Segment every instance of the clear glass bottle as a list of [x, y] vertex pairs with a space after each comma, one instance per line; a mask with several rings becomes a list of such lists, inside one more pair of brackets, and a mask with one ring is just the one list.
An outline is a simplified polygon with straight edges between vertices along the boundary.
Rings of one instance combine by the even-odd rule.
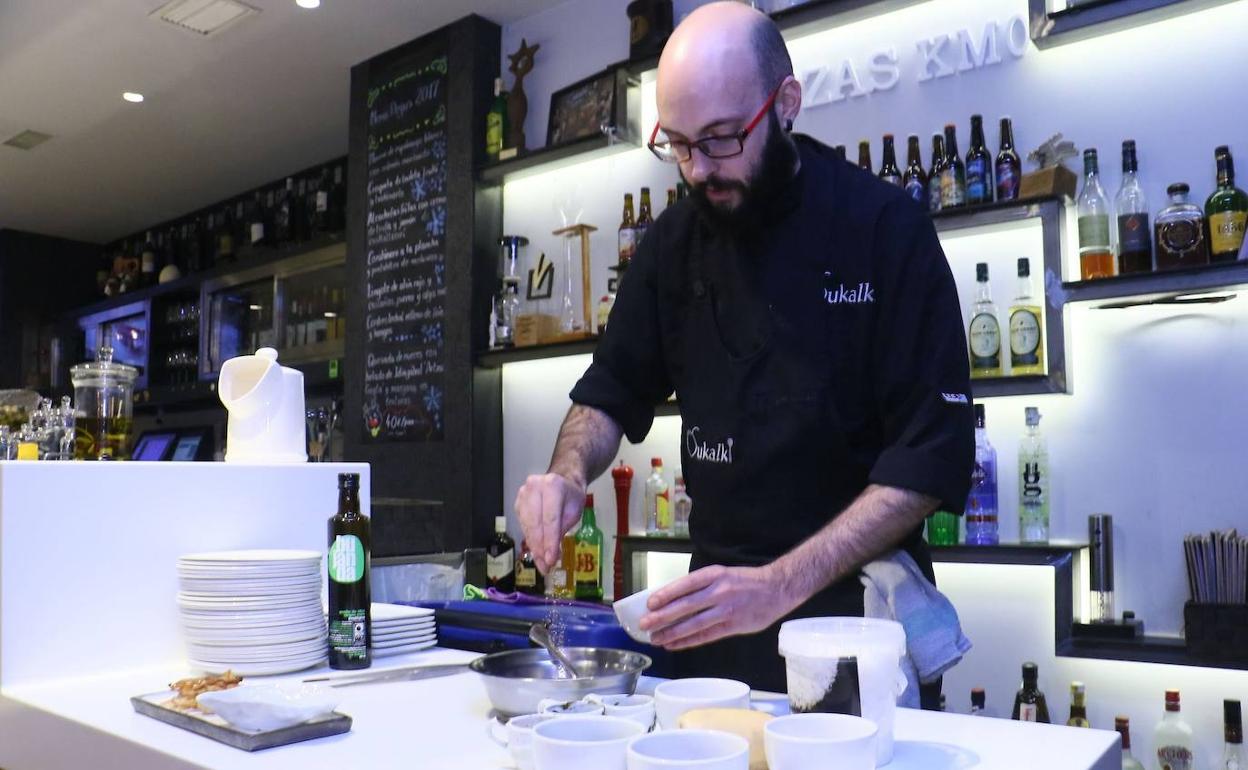
[[878, 173], [880, 179], [897, 187], [902, 187], [902, 174], [896, 163], [894, 136], [886, 133], [883, 137], [883, 155], [882, 166]]
[[1245, 770], [1248, 766], [1248, 762], [1243, 751], [1243, 736], [1241, 702], [1237, 700], [1224, 700], [1224, 725], [1225, 745], [1222, 760], [1218, 766], [1218, 770]]
[[1090, 722], [1087, 718], [1085, 697], [1086, 693], [1085, 686], [1082, 682], [1076, 681], [1071, 683], [1071, 699], [1070, 714], [1066, 724], [1073, 727], [1091, 728]]
[[645, 500], [646, 534], [650, 536], [666, 536], [671, 534], [671, 519], [670, 500], [668, 486], [664, 476], [661, 458], [655, 457], [651, 461], [652, 471], [645, 484]]
[[1122, 146], [1122, 181], [1115, 198], [1115, 206], [1119, 249], [1118, 268], [1120, 274], [1143, 273], [1153, 270], [1151, 234], [1147, 201], [1137, 177], [1138, 166], [1135, 141], [1126, 139]]
[[1168, 186], [1169, 205], [1162, 209], [1157, 216], [1154, 231], [1156, 250], [1156, 265], [1158, 270], [1192, 267], [1209, 264], [1208, 246], [1205, 235], [1205, 221], [1201, 208], [1188, 200], [1190, 188], [1186, 183], [1176, 183]]
[[928, 211], [935, 212], [941, 210], [942, 205], [942, 181], [943, 167], [945, 155], [943, 134], [937, 133], [932, 136], [932, 161], [930, 170], [928, 174]]
[[1194, 760], [1193, 739], [1193, 730], [1182, 718], [1180, 712], [1180, 694], [1178, 690], [1166, 690], [1165, 695], [1165, 709], [1162, 719], [1155, 728], [1154, 739], [1159, 767], [1163, 770], [1192, 770], [1197, 767]]
[[1018, 457], [1019, 487], [1019, 513], [1020, 541], [1024, 543], [1045, 544], [1049, 539], [1049, 498], [1050, 482], [1046, 442], [1039, 428], [1041, 416], [1037, 407], [1025, 407], [1026, 432], [1020, 442]]
[[1009, 312], [1011, 360], [1011, 376], [1034, 375], [1043, 375], [1045, 371], [1044, 354], [1045, 350], [1042, 321], [1042, 309], [1039, 301], [1033, 297], [1029, 258], [1019, 258], [1017, 264], [1017, 291]]
[[986, 146], [981, 115], [971, 115], [971, 139], [965, 166], [966, 170], [966, 198], [969, 205], [988, 203], [993, 201], [995, 183], [993, 158]]
[[1012, 713], [1012, 719], [1019, 721], [1026, 721], [1042, 723], [1049, 723], [1050, 721], [1045, 695], [1038, 687], [1038, 666], [1033, 662], [1025, 662], [1022, 667], [1022, 685], [1016, 696]]
[[1129, 721], [1128, 717], [1120, 715], [1115, 717], [1115, 730], [1121, 735], [1121, 770], [1145, 770], [1144, 766], [1131, 755], [1131, 747]]
[[1091, 148], [1084, 151], [1084, 177], [1083, 186], [1077, 198], [1077, 218], [1081, 279], [1087, 280], [1111, 277], [1115, 274], [1115, 260], [1109, 225], [1109, 205], [1099, 180], [1098, 158], [1096, 149]]
[[1215, 151], [1217, 175], [1217, 189], [1208, 197], [1205, 208], [1210, 240], [1210, 262], [1235, 261], [1245, 240], [1245, 227], [1248, 222], [1248, 194], [1235, 186], [1233, 160], [1228, 146], [1219, 146]]
[[692, 500], [687, 494], [684, 480], [682, 476], [676, 476], [672, 500], [673, 518], [673, 534], [678, 537], [689, 537], [689, 520], [692, 508]]
[[998, 531], [997, 462], [996, 452], [988, 440], [985, 427], [985, 411], [982, 403], [973, 405], [976, 420], [975, 439], [975, 462], [965, 515], [966, 536], [965, 541], [967, 545], [996, 545], [999, 541]]
[[942, 168], [941, 183], [941, 209], [960, 207], [966, 205], [966, 171], [965, 166], [959, 154], [956, 136], [956, 127], [949, 123], [944, 129], [945, 160]]
[[968, 340], [971, 374], [972, 379], [1002, 376], [1001, 351], [1001, 337], [999, 319], [996, 306], [991, 297], [988, 264], [979, 262], [976, 266], [977, 291], [969, 325]]
[[500, 347], [512, 347], [515, 343], [515, 329], [517, 320], [520, 314], [520, 300], [518, 294], [519, 285], [517, 281], [506, 280], [496, 310], [495, 346]]

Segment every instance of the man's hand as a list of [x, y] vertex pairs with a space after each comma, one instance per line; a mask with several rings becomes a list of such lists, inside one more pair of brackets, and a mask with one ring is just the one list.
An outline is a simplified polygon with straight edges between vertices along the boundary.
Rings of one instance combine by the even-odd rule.
[[557, 473], [529, 476], [518, 492], [514, 508], [538, 568], [544, 575], [558, 562], [561, 541], [564, 535], [580, 518], [586, 493], [584, 488]]
[[753, 633], [763, 630], [798, 607], [806, 597], [793, 597], [782, 587], [778, 573], [770, 565], [762, 567], [729, 567], [714, 565], [700, 569], [674, 581], [653, 593], [647, 603], [649, 611], [640, 621], [640, 629], [651, 631], [651, 643], [672, 650], [684, 649], [709, 643], [729, 636]]

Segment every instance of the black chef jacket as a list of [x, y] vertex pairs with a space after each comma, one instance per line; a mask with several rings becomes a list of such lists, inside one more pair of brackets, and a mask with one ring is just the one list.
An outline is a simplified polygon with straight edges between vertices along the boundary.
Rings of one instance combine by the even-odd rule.
[[[665, 209], [638, 247], [590, 367], [571, 392], [572, 401], [602, 410], [618, 422], [631, 442], [643, 441], [653, 421], [655, 407], [675, 391], [682, 412], [681, 465], [693, 508], [690, 524], [694, 568], [712, 564], [759, 566], [774, 560], [822, 528], [872, 483], [908, 489], [938, 498], [942, 510], [963, 510], [975, 452], [966, 345], [955, 284], [930, 220], [903, 191], [842, 160], [817, 141], [799, 135], [800, 173], [766, 207], [762, 228], [741, 236], [713, 228], [689, 199]], [[794, 615], [862, 614], [862, 587], [853, 575], [815, 597]], [[758, 661], [741, 661], [743, 677], [756, 686], [783, 690], [783, 669], [775, 655], [774, 626], [756, 642], [774, 658], [770, 673], [759, 674]], [[932, 580], [930, 560], [917, 527], [902, 543]]]

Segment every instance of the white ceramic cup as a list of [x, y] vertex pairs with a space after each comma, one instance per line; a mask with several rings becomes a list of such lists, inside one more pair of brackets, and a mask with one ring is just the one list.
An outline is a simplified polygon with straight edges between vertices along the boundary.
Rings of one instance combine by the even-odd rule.
[[500, 739], [495, 727], [496, 722], [492, 720], [487, 733], [491, 739], [508, 750], [520, 770], [534, 770], [534, 763], [532, 745], [532, 730], [537, 724], [556, 718], [554, 715], [537, 713], [513, 717], [501, 729], [503, 737]]
[[535, 770], [583, 770], [588, 767], [597, 770], [627, 770], [626, 751], [630, 741], [645, 731], [637, 722], [619, 717], [597, 716], [571, 716], [551, 719], [533, 727], [533, 751]]
[[677, 729], [680, 716], [689, 710], [704, 708], [749, 708], [750, 689], [747, 684], [735, 680], [715, 678], [690, 678], [672, 680], [659, 684], [654, 690], [655, 706], [659, 726], [665, 730]]
[[682, 729], [672, 731], [655, 733], [637, 738], [628, 747], [627, 770], [672, 770], [677, 767], [686, 770], [749, 770], [749, 742], [743, 738], [725, 731]]
[[586, 699], [571, 701], [562, 701], [555, 699], [541, 699], [538, 705], [538, 712], [562, 717], [569, 716], [600, 716], [604, 714], [605, 710], [604, 704]]
[[767, 761], [771, 770], [873, 770], [876, 766], [876, 740], [878, 729], [875, 723], [861, 717], [840, 714], [808, 713], [783, 716], [768, 721], [764, 727], [764, 742]]
[[640, 619], [648, 611], [646, 605], [650, 595], [654, 592], [655, 588], [648, 588], [614, 602], [613, 607], [617, 618], [628, 635], [637, 642], [650, 644], [650, 633], [640, 629]]
[[583, 700], [603, 705], [606, 716], [616, 716], [633, 720], [639, 723], [648, 731], [652, 729], [656, 721], [654, 697], [642, 694], [618, 694], [602, 695], [590, 694]]

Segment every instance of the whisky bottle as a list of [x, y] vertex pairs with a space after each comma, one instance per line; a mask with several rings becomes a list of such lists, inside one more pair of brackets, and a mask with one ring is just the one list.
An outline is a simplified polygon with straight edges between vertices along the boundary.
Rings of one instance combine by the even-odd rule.
[[330, 667], [336, 669], [366, 669], [371, 663], [370, 545], [370, 519], [359, 511], [359, 474], [339, 474], [339, 494], [338, 513], [328, 520], [328, 654]]
[[1088, 728], [1091, 727], [1086, 713], [1085, 694], [1085, 685], [1081, 682], [1076, 681], [1071, 683], [1071, 700], [1070, 715], [1066, 723], [1067, 726]]
[[1084, 151], [1084, 183], [1077, 200], [1077, 218], [1081, 279], [1087, 280], [1111, 277], [1115, 274], [1114, 256], [1109, 227], [1109, 207], [1099, 180], [1098, 158], [1096, 149], [1091, 148]]
[[522, 541], [521, 550], [522, 557], [516, 568], [516, 589], [522, 593], [535, 596], [542, 596], [545, 592], [544, 578], [537, 567], [535, 559], [526, 541]]
[[927, 176], [921, 164], [920, 151], [920, 141], [917, 135], [908, 136], [907, 167], [903, 176], [903, 187], [913, 200], [926, 210], [929, 202], [928, 185]]
[[1163, 770], [1192, 770], [1197, 766], [1194, 761], [1192, 728], [1182, 719], [1180, 712], [1180, 695], [1178, 690], [1167, 690], [1165, 694], [1165, 709], [1162, 720], [1156, 726], [1154, 739], [1159, 767]]
[[1129, 721], [1128, 717], [1119, 715], [1115, 717], [1115, 730], [1121, 735], [1121, 770], [1145, 770], [1144, 766], [1131, 755], [1131, 747]]
[[886, 133], [883, 137], [883, 156], [882, 165], [878, 175], [880, 179], [898, 187], [902, 187], [902, 175], [896, 163], [894, 136]]
[[971, 116], [971, 140], [965, 166], [966, 182], [966, 200], [969, 205], [988, 203], [992, 202], [995, 185], [992, 154], [986, 149], [981, 115], [976, 114]]
[[1043, 375], [1045, 371], [1042, 319], [1042, 310], [1039, 303], [1032, 295], [1032, 285], [1028, 258], [1019, 258], [1017, 264], [1018, 288], [1009, 312], [1011, 363], [1011, 376], [1034, 375]]
[[949, 124], [944, 127], [945, 160], [942, 168], [941, 181], [941, 208], [946, 209], [964, 206], [966, 202], [966, 173], [965, 166], [959, 154], [956, 136], [956, 126]]
[[1002, 376], [1000, 327], [996, 305], [991, 298], [988, 264], [979, 262], [976, 267], [977, 292], [969, 326], [968, 343], [972, 379]]
[[1248, 222], [1248, 194], [1235, 187], [1233, 160], [1228, 147], [1220, 146], [1215, 151], [1217, 174], [1217, 188], [1207, 199], [1205, 210], [1210, 240], [1210, 262], [1235, 261], [1245, 240], [1245, 227]]
[[1043, 692], [1038, 688], [1038, 666], [1032, 662], [1027, 662], [1022, 665], [1022, 686], [1016, 695], [1011, 718], [1018, 721], [1026, 721], [1044, 723], [1050, 722], [1046, 699]]
[[1171, 203], [1159, 212], [1155, 226], [1156, 257], [1158, 270], [1193, 267], [1209, 263], [1208, 245], [1205, 236], [1205, 221], [1200, 207], [1187, 200], [1190, 189], [1186, 183], [1175, 183], [1166, 188]]
[[942, 176], [945, 152], [943, 134], [937, 133], [932, 136], [932, 162], [928, 177], [928, 210], [934, 212], [941, 210], [941, 198]]
[[1014, 147], [1014, 142], [1011, 119], [1007, 117], [1002, 117], [1000, 123], [1000, 149], [996, 159], [996, 197], [998, 201], [1014, 200], [1018, 198], [1021, 179], [1021, 161]]
[[575, 570], [573, 574], [575, 598], [579, 600], [599, 600], [603, 599], [602, 569], [603, 535], [596, 523], [593, 494], [588, 494], [585, 500], [580, 527], [575, 534]]
[[1124, 274], [1148, 272], [1152, 270], [1152, 251], [1147, 202], [1142, 188], [1137, 178], [1137, 168], [1136, 146], [1134, 140], [1125, 140], [1122, 146], [1122, 180], [1120, 188], [1115, 197], [1119, 249], [1118, 264], [1119, 273]]
[[511, 593], [515, 591], [516, 574], [515, 569], [515, 542], [507, 533], [506, 516], [496, 516], [495, 521], [495, 535], [487, 547], [487, 586], [504, 593]]

